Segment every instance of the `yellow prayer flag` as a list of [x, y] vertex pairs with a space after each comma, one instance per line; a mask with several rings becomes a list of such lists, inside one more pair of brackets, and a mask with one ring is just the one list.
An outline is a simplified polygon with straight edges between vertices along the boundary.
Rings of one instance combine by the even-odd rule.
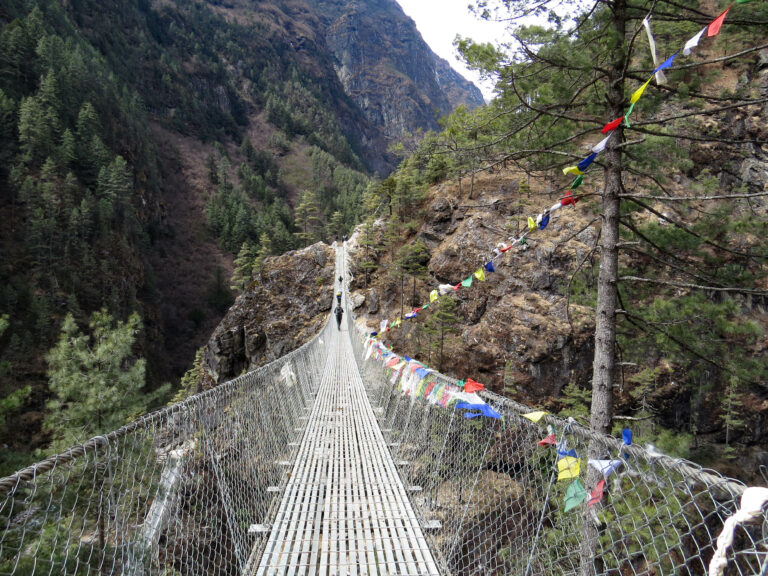
[[474, 272], [474, 275], [477, 279], [481, 281], [485, 281], [485, 272], [483, 268], [481, 268]]
[[531, 217], [528, 217], [528, 226], [529, 230], [533, 230], [537, 228], [535, 220]]
[[654, 77], [653, 74], [643, 85], [634, 92], [630, 100], [630, 103], [633, 104], [639, 100], [643, 94], [646, 88]]
[[527, 414], [522, 414], [523, 417], [528, 419], [537, 424], [547, 413], [546, 411], [535, 411]]
[[397, 327], [401, 325], [402, 324], [402, 320], [399, 318], [398, 318], [393, 322], [392, 327]]
[[557, 461], [558, 473], [557, 481], [561, 480], [575, 478], [579, 477], [581, 459], [568, 456], [566, 456]]
[[583, 174], [583, 173], [578, 167], [578, 166], [573, 165], [575, 166], [570, 166], [562, 169], [562, 170], [565, 175], [570, 174], [568, 173], [573, 174], [577, 176]]
[[433, 302], [438, 299], [439, 295], [437, 290], [434, 290], [430, 292], [430, 302]]

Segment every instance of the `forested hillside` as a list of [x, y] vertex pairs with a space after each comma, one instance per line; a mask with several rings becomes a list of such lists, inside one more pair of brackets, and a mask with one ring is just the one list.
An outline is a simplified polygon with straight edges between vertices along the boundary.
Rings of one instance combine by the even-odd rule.
[[[145, 358], [136, 373], [138, 395], [113, 411], [124, 419], [169, 398], [153, 394], [163, 383], [176, 381], [263, 258], [348, 232], [361, 215], [360, 198], [372, 175], [388, 173], [397, 159], [386, 151], [393, 138], [369, 120], [339, 81], [313, 2], [181, 1], [8, 0], [0, 5], [0, 210], [4, 224], [0, 232], [0, 382], [2, 437], [9, 470], [18, 454], [49, 444], [52, 412], [84, 401], [84, 388], [49, 387], [49, 373], [59, 361], [60, 382], [66, 381], [66, 370], [111, 373], [98, 359], [112, 356], [124, 365]], [[110, 403], [114, 389], [102, 386], [88, 403]], [[411, 133], [434, 125], [434, 116], [401, 126]], [[467, 85], [453, 86], [445, 88], [466, 94], [468, 104], [474, 94]], [[53, 348], [61, 337], [60, 349], [79, 350], [64, 359]], [[423, 44], [411, 22], [405, 33]], [[72, 441], [80, 436], [65, 429], [59, 434]], [[402, 78], [418, 93], [418, 79]], [[79, 435], [97, 432], [84, 424]], [[393, 1], [388, 8], [403, 14]]]

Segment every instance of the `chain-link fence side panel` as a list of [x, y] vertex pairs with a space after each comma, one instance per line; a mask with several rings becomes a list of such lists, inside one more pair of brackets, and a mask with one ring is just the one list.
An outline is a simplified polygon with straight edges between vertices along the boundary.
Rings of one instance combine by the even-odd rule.
[[242, 573], [250, 557], [259, 555], [263, 542], [252, 527], [269, 523], [304, 428], [307, 410], [311, 407], [328, 353], [324, 351], [323, 331], [309, 343], [276, 361], [211, 390], [141, 418], [116, 431], [93, 439], [0, 481], [0, 575], [82, 575], [127, 574], [232, 575]]

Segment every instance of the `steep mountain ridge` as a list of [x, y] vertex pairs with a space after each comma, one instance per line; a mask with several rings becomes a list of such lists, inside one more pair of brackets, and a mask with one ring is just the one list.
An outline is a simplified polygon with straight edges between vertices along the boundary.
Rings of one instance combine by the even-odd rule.
[[415, 125], [424, 129], [439, 130], [437, 120], [462, 104], [472, 108], [483, 105], [482, 95], [478, 89], [451, 69], [447, 62], [435, 55], [416, 31], [414, 23], [394, 0], [374, 0], [364, 3], [341, 0], [313, 0], [322, 15], [326, 40], [335, 57], [335, 67], [346, 92], [358, 105], [372, 124], [381, 128], [389, 140], [395, 140]]

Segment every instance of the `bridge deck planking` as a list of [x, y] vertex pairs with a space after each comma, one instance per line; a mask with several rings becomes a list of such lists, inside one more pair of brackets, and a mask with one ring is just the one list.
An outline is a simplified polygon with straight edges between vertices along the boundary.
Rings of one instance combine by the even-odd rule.
[[371, 407], [351, 351], [348, 331], [334, 332], [328, 343], [329, 357], [316, 399], [267, 544], [255, 574], [261, 576], [372, 576], [380, 574], [408, 576], [435, 576], [439, 574]]

